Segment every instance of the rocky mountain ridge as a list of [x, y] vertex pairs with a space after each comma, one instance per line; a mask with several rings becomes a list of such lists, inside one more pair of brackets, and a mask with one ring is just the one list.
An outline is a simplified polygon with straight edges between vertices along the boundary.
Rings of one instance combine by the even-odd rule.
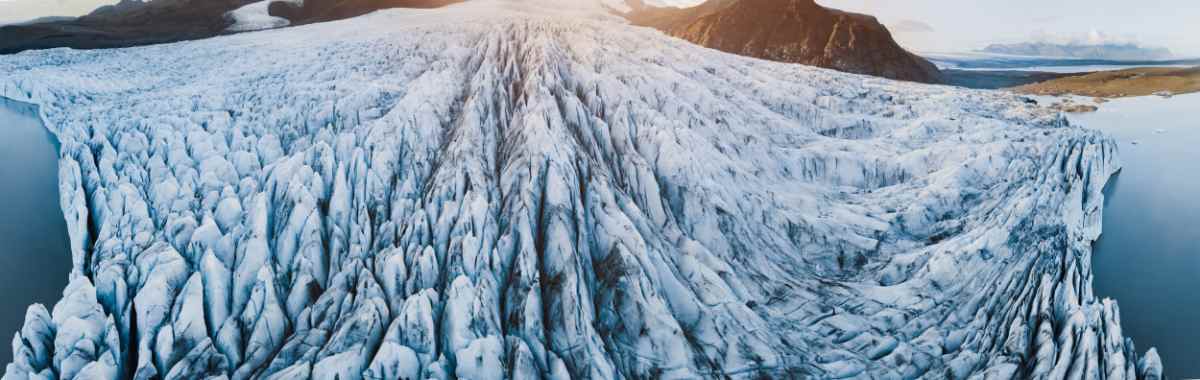
[[905, 50], [895, 42], [888, 30], [873, 17], [825, 8], [811, 0], [712, 0], [691, 8], [659, 8], [647, 6], [639, 0], [632, 0], [628, 18], [636, 24], [653, 27], [671, 35], [708, 47], [731, 53], [776, 61], [805, 64], [849, 72], [924, 83], [939, 83], [941, 79], [937, 68], [930, 62]]

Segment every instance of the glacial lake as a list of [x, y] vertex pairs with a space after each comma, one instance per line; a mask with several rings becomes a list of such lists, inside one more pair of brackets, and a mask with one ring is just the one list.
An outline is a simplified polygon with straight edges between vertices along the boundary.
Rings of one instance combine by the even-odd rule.
[[41, 303], [51, 310], [66, 285], [71, 266], [68, 234], [59, 201], [58, 181], [57, 146], [53, 135], [42, 126], [35, 106], [0, 97], [0, 199], [4, 200], [0, 212], [0, 290], [0, 357], [0, 363], [8, 363], [12, 361], [11, 340], [22, 325], [26, 308], [33, 303]]
[[1163, 361], [1166, 374], [1171, 378], [1200, 378], [1200, 306], [1200, 116], [1200, 93], [1170, 98], [1146, 97], [1114, 100], [1101, 106], [1097, 113], [1071, 115], [1072, 123], [1107, 132], [1119, 141], [1123, 170], [1107, 187], [1103, 234], [1096, 243], [1093, 258], [1094, 286], [1097, 296], [1117, 299], [1124, 333], [1133, 339], [1140, 354], [1155, 346]]

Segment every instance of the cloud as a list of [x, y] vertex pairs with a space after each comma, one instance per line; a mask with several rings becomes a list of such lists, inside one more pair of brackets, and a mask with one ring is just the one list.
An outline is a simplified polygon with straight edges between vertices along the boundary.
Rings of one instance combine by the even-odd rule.
[[1034, 17], [1031, 21], [1036, 24], [1052, 24], [1061, 21], [1063, 17], [1059, 15], [1053, 15], [1049, 16]]
[[905, 19], [888, 26], [891, 31], [899, 33], [928, 33], [936, 31], [931, 25], [923, 22], [909, 19]]
[[1085, 33], [1049, 33], [1043, 30], [1034, 31], [1030, 39], [1031, 41], [1058, 44], [1091, 46], [1102, 45], [1141, 45], [1140, 39], [1136, 35], [1128, 34], [1121, 35], [1109, 33], [1096, 29], [1092, 29]]

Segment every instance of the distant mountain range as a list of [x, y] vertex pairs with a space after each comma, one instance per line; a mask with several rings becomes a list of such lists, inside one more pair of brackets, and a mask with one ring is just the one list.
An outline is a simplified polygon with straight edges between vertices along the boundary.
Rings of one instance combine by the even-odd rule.
[[986, 53], [1047, 57], [1094, 59], [1117, 60], [1159, 60], [1172, 58], [1173, 55], [1169, 49], [1156, 47], [1146, 47], [1131, 43], [1115, 43], [1093, 44], [1041, 42], [1025, 42], [1009, 44], [992, 44], [981, 50]]
[[805, 64], [849, 72], [917, 82], [936, 83], [941, 82], [939, 70], [930, 62], [907, 51], [898, 45], [888, 30], [872, 16], [852, 13], [822, 7], [811, 0], [712, 0], [691, 8], [656, 7], [645, 5], [639, 0], [629, 0], [632, 10], [626, 17], [636, 24], [653, 27], [666, 33], [704, 46], [731, 53], [777, 61]]

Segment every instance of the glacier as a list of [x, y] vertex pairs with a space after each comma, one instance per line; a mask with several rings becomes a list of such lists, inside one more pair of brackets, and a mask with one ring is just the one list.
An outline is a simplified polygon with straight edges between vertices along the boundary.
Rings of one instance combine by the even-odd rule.
[[1101, 232], [1102, 187], [1120, 167], [1115, 141], [1098, 132], [1071, 125], [1063, 115], [1014, 94], [913, 84], [733, 56], [693, 45], [582, 7], [549, 7], [535, 1], [480, 0], [434, 10], [389, 10], [340, 21], [138, 48], [85, 51], [58, 49], [0, 57], [0, 96], [39, 104], [44, 122], [60, 139], [61, 206], [70, 231], [73, 271], [57, 305], [30, 305], [3, 379], [209, 379], [790, 378], [1162, 378], [1162, 365], [1153, 348], [1141, 357], [1121, 331], [1118, 305], [1092, 292], [1091, 244]]

